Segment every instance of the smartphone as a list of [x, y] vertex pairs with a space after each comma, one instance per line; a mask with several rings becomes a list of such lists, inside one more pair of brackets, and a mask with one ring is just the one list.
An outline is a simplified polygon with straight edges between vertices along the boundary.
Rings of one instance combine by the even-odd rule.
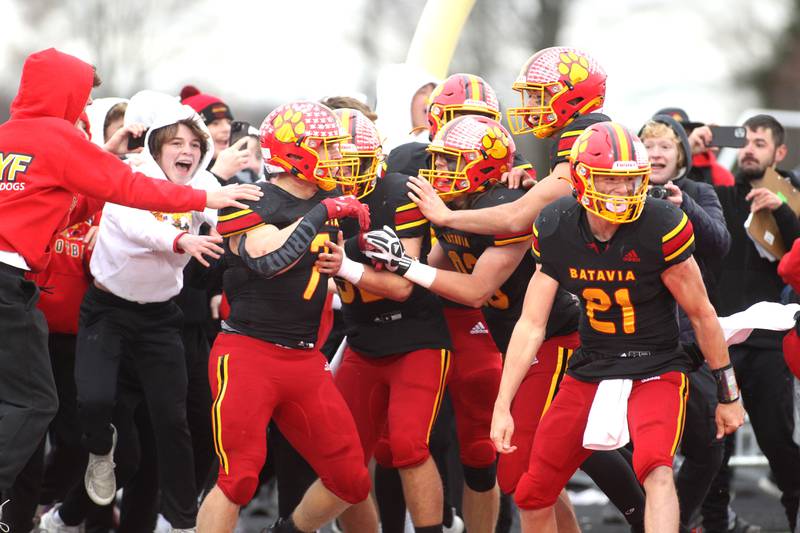
[[[229, 146], [232, 146], [242, 138], [248, 136], [248, 132], [250, 127], [249, 123], [242, 121], [233, 121], [231, 124], [231, 128], [229, 140]], [[248, 143], [244, 143], [244, 145], [241, 150], [246, 152]]]
[[712, 134], [712, 138], [710, 146], [722, 147], [741, 148], [745, 146], [747, 142], [746, 135], [746, 130], [744, 127], [730, 126], [709, 126]]
[[133, 151], [139, 148], [144, 148], [145, 138], [147, 132], [145, 131], [138, 137], [134, 137], [130, 135], [128, 137], [127, 147], [128, 151]]

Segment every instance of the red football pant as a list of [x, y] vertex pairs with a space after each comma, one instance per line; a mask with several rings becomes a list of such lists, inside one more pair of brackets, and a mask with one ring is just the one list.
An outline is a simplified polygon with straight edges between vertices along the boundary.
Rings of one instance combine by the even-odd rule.
[[222, 332], [218, 335], [209, 357], [209, 377], [212, 393], [212, 424], [215, 448], [221, 464], [217, 484], [229, 500], [239, 505], [245, 505], [253, 497], [266, 456], [266, 431], [269, 420], [273, 419], [291, 444], [310, 464], [326, 487], [340, 498], [350, 503], [360, 502], [368, 496], [370, 483], [354, 421], [333, 380], [324, 357], [318, 350], [303, 350], [286, 348], [247, 336]]
[[516, 427], [510, 443], [518, 449], [513, 453], [499, 455], [497, 474], [498, 483], [502, 491], [507, 494], [513, 493], [521, 476], [528, 470], [534, 438], [540, 420], [552, 402], [567, 366], [568, 359], [580, 344], [579, 333], [575, 332], [568, 335], [550, 338], [543, 343], [536, 356], [537, 362], [530, 367], [512, 402], [511, 413]]
[[[534, 440], [529, 469], [519, 480], [515, 494], [515, 501], [520, 509], [540, 509], [552, 506], [569, 479], [592, 452], [582, 447], [584, 430], [598, 383], [581, 382], [567, 375], [563, 380], [559, 391], [548, 410], [542, 418]], [[680, 442], [685, 418], [685, 407], [688, 394], [688, 378], [679, 372], [668, 373], [643, 380], [635, 380], [628, 402], [628, 422], [631, 440], [634, 444], [633, 464], [637, 477], [642, 483], [653, 469], [659, 466], [672, 467], [674, 454]]]
[[460, 459], [463, 465], [474, 468], [484, 468], [492, 465], [496, 459], [496, 450], [489, 436], [494, 403], [498, 393], [502, 370], [502, 357], [489, 332], [480, 309], [445, 307], [445, 316], [453, 345], [452, 371], [447, 385], [455, 416], [460, 449]]
[[385, 467], [403, 468], [415, 466], [425, 461], [429, 456], [429, 437], [441, 403], [450, 366], [450, 354], [448, 350], [438, 349], [424, 349], [387, 357], [373, 358], [363, 356], [348, 346], [335, 376], [335, 382], [353, 415], [361, 441], [364, 458], [368, 461], [374, 454], [378, 463]]

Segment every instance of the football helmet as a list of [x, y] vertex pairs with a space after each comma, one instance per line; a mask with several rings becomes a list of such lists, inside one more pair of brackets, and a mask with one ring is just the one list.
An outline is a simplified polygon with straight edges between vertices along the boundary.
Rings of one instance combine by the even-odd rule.
[[550, 47], [542, 50], [531, 56], [523, 66], [517, 79], [511, 88], [521, 94], [522, 107], [513, 107], [506, 110], [511, 131], [515, 134], [531, 133], [540, 138], [546, 138], [563, 128], [579, 116], [601, 109], [604, 100], [607, 76], [601, 66], [590, 56], [574, 48], [562, 47]]
[[[616, 122], [601, 122], [589, 126], [576, 140], [572, 147], [569, 157], [572, 184], [578, 201], [585, 209], [606, 220], [616, 223], [626, 223], [634, 221], [640, 216], [645, 202], [651, 169], [646, 149], [638, 137]], [[627, 194], [614, 194], [603, 192], [597, 189], [607, 189], [610, 181], [629, 178], [625, 183]]]
[[358, 160], [358, 165], [355, 173], [351, 176], [343, 176], [342, 190], [343, 194], [352, 194], [358, 198], [362, 198], [374, 190], [383, 158], [380, 136], [373, 122], [358, 110], [347, 108], [333, 110], [341, 122], [344, 131], [349, 135], [349, 139], [341, 145], [342, 156], [349, 158], [353, 157]]
[[430, 136], [432, 140], [441, 128], [459, 114], [478, 114], [487, 116], [497, 121], [500, 120], [499, 104], [495, 91], [487, 82], [477, 75], [459, 73], [451, 75], [434, 89], [429, 97], [428, 118]]
[[347, 141], [349, 137], [343, 130], [338, 119], [332, 110], [320, 103], [309, 101], [296, 101], [279, 106], [264, 119], [260, 131], [260, 137], [263, 157], [266, 163], [277, 166], [301, 179], [314, 183], [321, 189], [327, 191], [333, 190], [337, 184], [345, 184], [344, 174], [355, 174], [357, 163], [355, 158], [342, 158], [340, 151], [340, 143]]
[[[503, 173], [509, 171], [513, 166], [515, 147], [512, 137], [504, 127], [497, 121], [481, 115], [464, 115], [456, 118], [444, 125], [427, 149], [432, 156], [431, 169], [420, 169], [420, 177], [427, 179], [441, 196], [446, 196], [479, 191], [488, 182], [500, 181]], [[443, 156], [448, 164], [447, 170], [441, 168], [442, 162], [437, 166], [437, 157]]]

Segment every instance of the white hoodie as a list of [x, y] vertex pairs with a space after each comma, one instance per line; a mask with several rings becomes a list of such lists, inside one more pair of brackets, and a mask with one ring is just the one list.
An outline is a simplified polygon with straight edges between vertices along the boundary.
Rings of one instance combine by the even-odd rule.
[[119, 103], [128, 102], [127, 99], [115, 97], [107, 97], [93, 100], [91, 105], [86, 107], [86, 112], [89, 119], [92, 136], [91, 141], [95, 144], [102, 147], [105, 145], [104, 134], [104, 124], [108, 113], [112, 107]]
[[[184, 232], [197, 234], [203, 221], [215, 227], [217, 220], [217, 210], [206, 209], [202, 212], [168, 213], [145, 211], [106, 202], [102, 215], [97, 242], [90, 263], [91, 272], [97, 281], [114, 294], [123, 299], [140, 303], [163, 302], [178, 294], [183, 287], [183, 269], [192, 256], [174, 252], [175, 241]], [[168, 180], [149, 151], [149, 138], [153, 131], [189, 117], [204, 131], [209, 133], [202, 120], [193, 109], [173, 99], [166, 100], [157, 92], [157, 97], [146, 99], [152, 106], [145, 125], [150, 127], [145, 139], [145, 149], [136, 170], [157, 179]], [[207, 151], [188, 185], [197, 189], [214, 190], [220, 187], [215, 177], [205, 169], [213, 156], [213, 142], [209, 135], [206, 141]], [[140, 99], [139, 104], [148, 105]], [[132, 97], [129, 107], [135, 102]]]

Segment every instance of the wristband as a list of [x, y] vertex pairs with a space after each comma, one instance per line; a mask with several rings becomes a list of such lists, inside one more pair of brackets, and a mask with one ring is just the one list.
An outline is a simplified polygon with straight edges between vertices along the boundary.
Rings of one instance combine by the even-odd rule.
[[411, 261], [403, 276], [414, 283], [425, 288], [430, 288], [436, 277], [436, 269], [418, 261]]
[[719, 403], [733, 403], [739, 399], [739, 390], [732, 365], [730, 363], [721, 368], [711, 370], [717, 386], [717, 398]]
[[364, 274], [365, 269], [363, 264], [352, 260], [345, 255], [343, 258], [341, 265], [335, 276], [345, 280], [356, 286]]

